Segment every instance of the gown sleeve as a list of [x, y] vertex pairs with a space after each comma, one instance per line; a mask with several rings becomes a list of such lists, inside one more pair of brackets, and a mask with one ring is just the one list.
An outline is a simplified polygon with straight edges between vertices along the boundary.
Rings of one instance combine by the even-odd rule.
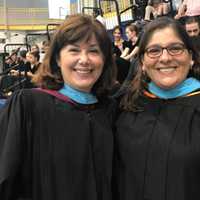
[[22, 97], [19, 93], [13, 95], [7, 102], [3, 109], [0, 110], [0, 199], [4, 200], [11, 199], [17, 197], [16, 181], [17, 174], [19, 173], [19, 169], [22, 162], [22, 154], [24, 151], [24, 140], [23, 136], [24, 126], [23, 127], [24, 120], [24, 116], [22, 102]]

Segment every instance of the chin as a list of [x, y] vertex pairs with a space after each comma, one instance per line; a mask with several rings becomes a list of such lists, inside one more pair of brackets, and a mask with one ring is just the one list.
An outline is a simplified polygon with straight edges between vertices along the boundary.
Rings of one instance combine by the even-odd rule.
[[172, 81], [169, 80], [167, 81], [161, 82], [157, 84], [158, 86], [159, 87], [163, 89], [167, 89], [167, 90], [175, 88], [175, 87], [181, 83], [180, 81], [176, 80], [170, 80]]
[[175, 88], [178, 84], [172, 84], [168, 85], [170, 84], [167, 85], [163, 84], [165, 85], [161, 84], [163, 85], [158, 86], [163, 89], [168, 90]]

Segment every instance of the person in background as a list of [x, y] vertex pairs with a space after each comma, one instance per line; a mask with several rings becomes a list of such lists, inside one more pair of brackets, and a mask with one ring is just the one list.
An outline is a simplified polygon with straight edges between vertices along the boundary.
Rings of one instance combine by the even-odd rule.
[[115, 199], [126, 200], [140, 200], [144, 199], [163, 200], [171, 200], [180, 199], [185, 200], [200, 199], [200, 164], [200, 133], [200, 58], [199, 53], [193, 47], [190, 39], [183, 26], [177, 21], [171, 18], [161, 17], [151, 22], [145, 27], [145, 31], [141, 37], [138, 54], [139, 62], [139, 67], [136, 75], [127, 89], [127, 93], [122, 97], [120, 114], [116, 123], [115, 143], [116, 147], [114, 170], [113, 176], [115, 185], [114, 189]]
[[5, 104], [0, 113], [0, 125], [1, 129], [0, 138], [0, 199], [4, 200], [19, 199], [44, 200], [81, 200], [85, 199], [92, 200], [110, 200], [111, 194], [112, 157], [113, 153], [112, 113], [114, 109], [113, 102], [108, 96], [114, 82], [113, 78], [115, 73], [114, 62], [112, 58], [112, 47], [110, 39], [104, 26], [99, 22], [93, 18], [87, 15], [70, 15], [58, 29], [55, 34], [43, 63], [42, 67], [34, 78], [35, 82], [39, 88], [22, 90], [14, 94]]
[[121, 26], [115, 26], [113, 29], [113, 35], [112, 50], [115, 60], [117, 68], [117, 84], [122, 84], [127, 75], [129, 69], [130, 63], [131, 62], [123, 58], [124, 56], [128, 54], [130, 48], [130, 44], [128, 41], [124, 40], [122, 34], [122, 29], [119, 27]]
[[185, 21], [185, 28], [192, 41], [193, 45], [196, 49], [196, 50], [200, 52], [200, 26], [198, 17], [193, 16], [191, 17], [187, 17]]
[[129, 50], [126, 55], [120, 56], [127, 60], [132, 60], [136, 57], [138, 50], [138, 41], [139, 43], [138, 36], [138, 29], [136, 25], [134, 24], [131, 24], [127, 25], [125, 30], [126, 32], [127, 37], [129, 42]]
[[200, 28], [199, 19], [196, 17], [188, 17], [185, 22], [185, 28], [187, 32], [190, 37], [199, 36], [200, 36]]
[[6, 55], [5, 58], [4, 68], [7, 69], [11, 67], [12, 61], [11, 57], [8, 55]]
[[50, 45], [50, 41], [43, 41], [42, 43], [40, 55], [40, 62], [42, 63], [47, 51], [48, 51]]
[[21, 74], [27, 69], [24, 63], [24, 56], [26, 56], [26, 50], [20, 50], [20, 48], [16, 49], [18, 50], [13, 50], [10, 56], [6, 58], [6, 61], [8, 63], [7, 61], [10, 60], [9, 62], [10, 62], [9, 66], [6, 66], [5, 70], [3, 73], [2, 79], [0, 81], [0, 89], [5, 96], [9, 96], [11, 95], [13, 91], [17, 90], [25, 86], [25, 77]]
[[26, 58], [27, 62], [31, 63], [30, 64], [30, 67], [27, 73], [27, 74], [31, 79], [41, 66], [40, 59], [40, 53], [37, 51], [29, 51], [28, 53], [27, 51]]
[[113, 37], [113, 44], [112, 42], [113, 48], [113, 53], [116, 57], [120, 57], [120, 56], [122, 57], [127, 54], [127, 53], [129, 50], [129, 43], [125, 40], [123, 39], [122, 32], [122, 28], [121, 30], [120, 26], [115, 26], [113, 29], [113, 33], [112, 31]]
[[39, 52], [40, 54], [40, 49], [38, 45], [36, 44], [34, 44], [31, 46], [31, 50], [29, 51], [34, 52]]
[[26, 59], [27, 50], [21, 50], [19, 51], [18, 62], [18, 66], [11, 70], [10, 71], [10, 79], [12, 76], [13, 81], [12, 85], [13, 85], [17, 83], [18, 87], [14, 87], [12, 91], [17, 90], [17, 89], [26, 87], [26, 82], [28, 81], [27, 76], [27, 72], [28, 72], [30, 68], [30, 64]]
[[175, 19], [178, 19], [182, 21], [183, 24], [185, 20], [185, 18], [186, 18], [190, 16], [200, 16], [200, 0], [183, 0], [183, 1], [178, 10], [178, 12], [175, 16]]
[[20, 52], [19, 50], [18, 63], [18, 67], [15, 68], [10, 71], [11, 74], [15, 76], [18, 76], [19, 74], [19, 72], [27, 71], [26, 63], [27, 63], [26, 57], [27, 51], [25, 50], [21, 50]]
[[106, 21], [103, 16], [103, 11], [100, 9], [95, 9], [94, 12], [94, 17], [106, 27]]
[[19, 56], [18, 58], [19, 47], [18, 49], [14, 49], [11, 51], [10, 58], [12, 61], [10, 67], [12, 67], [18, 64], [18, 62]]
[[144, 20], [150, 21], [151, 19], [151, 14], [153, 15], [154, 19], [161, 16], [167, 15], [169, 11], [169, 5], [168, 1], [160, 0], [149, 0], [148, 3], [148, 4], [145, 9], [145, 15]]

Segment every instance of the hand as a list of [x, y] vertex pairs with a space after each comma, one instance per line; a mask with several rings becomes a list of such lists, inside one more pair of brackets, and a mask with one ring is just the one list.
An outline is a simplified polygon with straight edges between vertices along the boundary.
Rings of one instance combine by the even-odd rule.
[[10, 73], [12, 76], [18, 76], [19, 75], [19, 71], [15, 70], [11, 70]]

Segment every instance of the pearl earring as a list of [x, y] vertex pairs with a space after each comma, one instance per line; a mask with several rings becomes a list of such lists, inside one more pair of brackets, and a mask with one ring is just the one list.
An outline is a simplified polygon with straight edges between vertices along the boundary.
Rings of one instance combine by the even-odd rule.
[[190, 63], [190, 68], [191, 70], [194, 64], [194, 62], [193, 59]]

